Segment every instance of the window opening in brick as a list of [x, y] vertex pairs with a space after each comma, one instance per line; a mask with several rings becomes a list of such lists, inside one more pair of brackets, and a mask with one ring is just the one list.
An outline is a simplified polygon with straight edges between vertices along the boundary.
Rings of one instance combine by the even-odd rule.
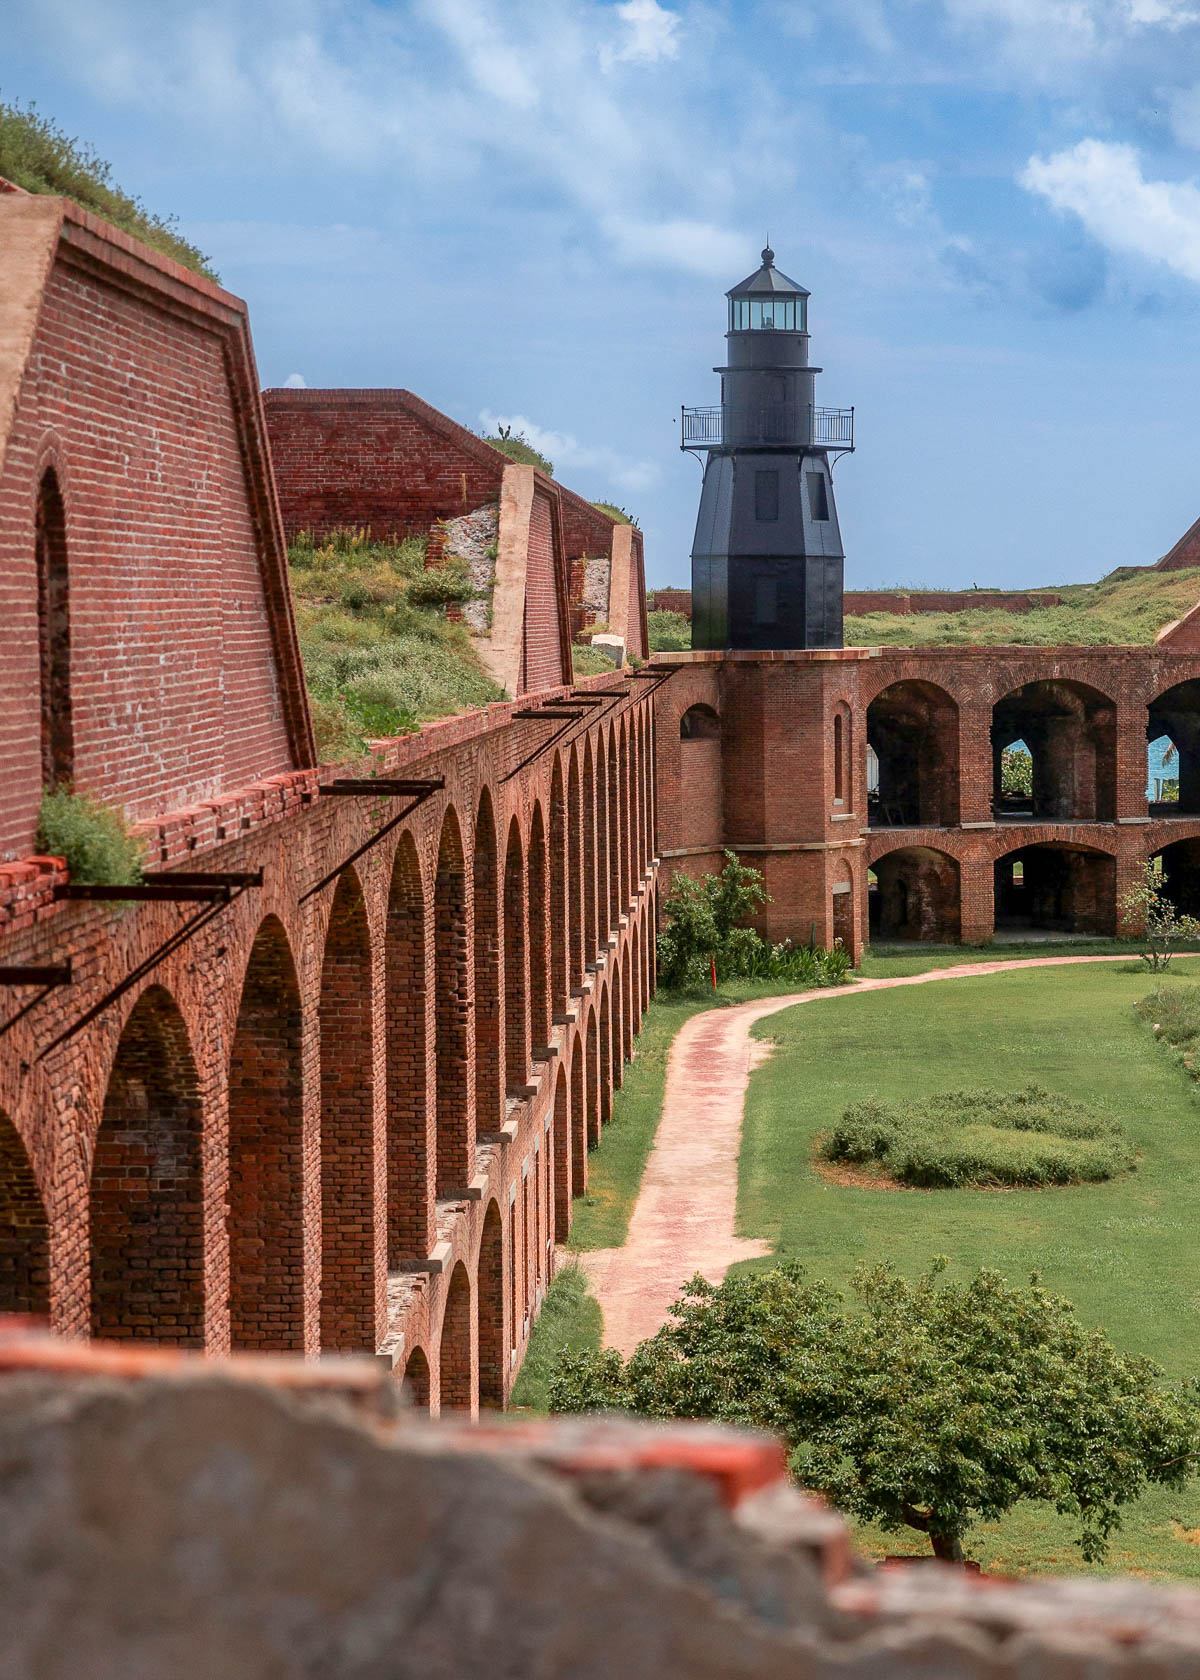
[[840, 804], [844, 802], [844, 720], [839, 712], [834, 718], [834, 802]]
[[698, 740], [720, 740], [720, 726], [718, 714], [712, 707], [704, 704], [697, 704], [685, 711], [680, 720], [680, 738], [685, 741]]
[[1152, 701], [1147, 709], [1147, 806], [1150, 813], [1163, 816], [1200, 814], [1200, 679], [1192, 679], [1171, 687]]
[[36, 546], [41, 705], [41, 751], [43, 784], [48, 788], [71, 783], [74, 772], [74, 751], [70, 672], [70, 633], [69, 578], [64, 505], [56, 473], [50, 468], [43, 475], [39, 490], [36, 518]]

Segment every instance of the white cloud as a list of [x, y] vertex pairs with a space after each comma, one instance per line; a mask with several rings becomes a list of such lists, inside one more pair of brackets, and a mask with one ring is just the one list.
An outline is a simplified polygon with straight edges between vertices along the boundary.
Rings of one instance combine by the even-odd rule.
[[[543, 427], [520, 414], [498, 414], [486, 409], [479, 413], [480, 424], [491, 434], [510, 427], [513, 434], [522, 436], [535, 449], [553, 462], [556, 477], [584, 493], [611, 486], [624, 493], [635, 493], [653, 488], [661, 476], [659, 465], [651, 460], [636, 460], [625, 457], [605, 446], [582, 445], [573, 435]], [[583, 471], [602, 482], [581, 487], [571, 482], [573, 474]]]
[[1160, 26], [1173, 31], [1200, 21], [1200, 12], [1177, 0], [1126, 0], [1129, 19], [1136, 26], [1155, 27]]
[[656, 0], [626, 0], [614, 8], [624, 27], [619, 45], [604, 44], [600, 52], [601, 64], [608, 70], [618, 63], [646, 65], [677, 57], [679, 52], [679, 19], [677, 15], [659, 5]]
[[287, 376], [284, 382], [284, 388], [289, 389], [307, 389], [307, 381], [304, 375], [297, 372], [293, 372]]
[[1112, 250], [1133, 254], [1165, 265], [1189, 279], [1200, 282], [1200, 190], [1195, 183], [1146, 180], [1135, 148], [1124, 144], [1089, 139], [1047, 158], [1032, 157], [1020, 179], [1026, 189], [1042, 196], [1057, 209], [1075, 214], [1094, 237]]
[[705, 222], [677, 219], [657, 221], [639, 220], [615, 213], [602, 217], [601, 226], [620, 259], [631, 264], [657, 268], [674, 268], [726, 280], [729, 285], [740, 277], [740, 270], [749, 270], [758, 264], [748, 259], [756, 253], [744, 236]]

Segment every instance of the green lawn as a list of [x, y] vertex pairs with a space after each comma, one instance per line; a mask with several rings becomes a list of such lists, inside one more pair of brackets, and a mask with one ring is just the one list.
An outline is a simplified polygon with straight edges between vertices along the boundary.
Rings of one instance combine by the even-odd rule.
[[[1177, 1380], [1200, 1372], [1200, 1101], [1196, 1089], [1134, 1017], [1131, 1006], [1152, 985], [1145, 971], [1115, 963], [972, 978], [802, 1005], [761, 1022], [755, 1031], [780, 1049], [751, 1079], [740, 1172], [739, 1232], [771, 1241], [778, 1254], [800, 1259], [813, 1274], [843, 1284], [859, 1260], [889, 1259], [911, 1275], [942, 1252], [961, 1273], [985, 1263], [1018, 1280], [1035, 1268], [1121, 1347], [1150, 1354]], [[1096, 1104], [1123, 1120], [1142, 1153], [1137, 1171], [1112, 1183], [1037, 1191], [872, 1191], [831, 1186], [813, 1169], [813, 1139], [844, 1107], [867, 1096], [904, 1097], [966, 1085], [1022, 1085], [1032, 1080]], [[1140, 1503], [1114, 1544], [1108, 1567], [1200, 1578], [1200, 1486], [1184, 1494], [1155, 1492]], [[1039, 1507], [973, 1531], [969, 1550], [985, 1564], [999, 1569], [1080, 1567], [1068, 1524]], [[924, 1550], [921, 1539], [864, 1534], [871, 1550]], [[894, 962], [875, 956], [867, 971], [892, 972], [911, 961], [938, 967], [963, 951]], [[1200, 978], [1200, 960], [1185, 957], [1175, 963], [1179, 978]]]

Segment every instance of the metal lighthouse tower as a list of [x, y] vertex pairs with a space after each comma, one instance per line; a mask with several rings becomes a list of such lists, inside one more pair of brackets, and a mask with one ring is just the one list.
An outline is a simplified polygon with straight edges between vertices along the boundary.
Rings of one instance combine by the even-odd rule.
[[721, 407], [682, 409], [681, 449], [708, 454], [691, 559], [693, 647], [700, 649], [797, 649], [842, 646], [843, 553], [833, 491], [830, 458], [853, 449], [853, 409], [828, 409], [815, 406], [815, 375], [822, 370], [809, 364], [808, 291], [776, 269], [770, 246], [762, 251], [762, 267], [728, 292], [727, 365], [713, 370], [721, 375]]

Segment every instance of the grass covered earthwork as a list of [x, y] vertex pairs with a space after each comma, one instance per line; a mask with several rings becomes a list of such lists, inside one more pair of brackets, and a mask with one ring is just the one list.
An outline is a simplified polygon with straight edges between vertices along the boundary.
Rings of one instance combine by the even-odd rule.
[[874, 1096], [850, 1107], [820, 1141], [819, 1154], [828, 1162], [865, 1167], [879, 1175], [880, 1182], [926, 1188], [1044, 1186], [1108, 1180], [1134, 1165], [1134, 1149], [1120, 1122], [1088, 1106], [1032, 1083], [1019, 1091], [982, 1088], [944, 1092], [904, 1102], [885, 1102]]

